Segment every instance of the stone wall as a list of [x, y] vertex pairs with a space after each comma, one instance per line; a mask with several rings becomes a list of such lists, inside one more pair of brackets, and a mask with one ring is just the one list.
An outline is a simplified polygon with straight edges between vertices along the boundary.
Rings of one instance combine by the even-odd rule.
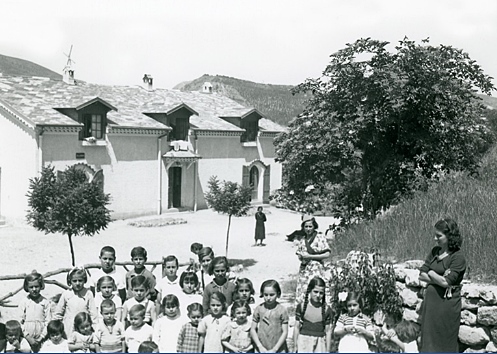
[[[468, 281], [463, 281], [462, 291], [461, 289], [462, 303], [461, 320], [459, 334], [460, 349], [465, 352], [497, 352], [497, 286], [472, 283]], [[403, 299], [404, 309], [404, 318], [416, 322], [420, 322], [419, 314], [423, 299], [422, 297], [421, 284], [418, 279], [419, 273], [419, 268], [423, 265], [423, 260], [414, 260], [394, 265], [398, 289]]]

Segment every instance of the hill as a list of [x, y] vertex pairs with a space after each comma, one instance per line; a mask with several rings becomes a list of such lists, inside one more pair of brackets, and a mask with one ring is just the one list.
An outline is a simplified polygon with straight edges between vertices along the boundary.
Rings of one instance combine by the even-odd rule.
[[0, 73], [5, 75], [20, 76], [34, 76], [45, 77], [53, 79], [61, 79], [62, 75], [55, 72], [49, 69], [29, 61], [13, 57], [6, 56], [0, 54]]
[[213, 90], [230, 98], [243, 105], [253, 107], [260, 111], [266, 117], [278, 123], [286, 126], [290, 120], [302, 112], [305, 102], [307, 98], [305, 94], [292, 95], [290, 91], [293, 87], [289, 85], [277, 85], [257, 83], [230, 77], [218, 75], [214, 76], [206, 74], [194, 80], [178, 84], [173, 88], [185, 91], [197, 91], [201, 90], [204, 83], [209, 81], [213, 86]]

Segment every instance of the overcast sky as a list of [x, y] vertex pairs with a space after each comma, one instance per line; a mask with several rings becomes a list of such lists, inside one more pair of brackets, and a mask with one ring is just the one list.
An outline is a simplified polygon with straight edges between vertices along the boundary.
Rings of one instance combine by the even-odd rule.
[[95, 83], [114, 85], [139, 85], [144, 73], [152, 74], [155, 87], [170, 88], [180, 82], [194, 79], [204, 74], [231, 76], [256, 82], [295, 85], [310, 77], [317, 77], [325, 67], [331, 54], [363, 36], [396, 43], [405, 36], [417, 41], [429, 36], [433, 45], [441, 43], [463, 49], [480, 64], [488, 75], [497, 78], [497, 0], [418, 0], [412, 1], [388, 0], [188, 0], [0, 0], [0, 54], [26, 59], [61, 73], [67, 59], [64, 54], [73, 46], [72, 55], [76, 78]]

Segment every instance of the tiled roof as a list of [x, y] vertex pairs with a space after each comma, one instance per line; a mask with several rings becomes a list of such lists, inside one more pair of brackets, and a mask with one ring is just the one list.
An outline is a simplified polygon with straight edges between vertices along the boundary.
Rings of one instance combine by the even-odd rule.
[[[59, 112], [54, 108], [76, 108], [90, 101], [99, 98], [118, 110], [112, 110], [107, 113], [108, 119], [118, 126], [128, 127], [164, 129], [165, 125], [144, 114], [147, 113], [167, 113], [179, 106], [185, 104], [197, 113], [189, 117], [193, 128], [209, 130], [240, 131], [240, 128], [226, 121], [220, 117], [240, 117], [254, 109], [245, 107], [226, 97], [215, 93], [209, 94], [198, 92], [185, 92], [177, 90], [155, 89], [150, 91], [140, 86], [112, 86], [92, 84], [76, 80], [76, 85], [70, 85], [60, 80], [36, 77], [17, 77], [0, 75], [0, 100], [4, 102], [38, 125], [80, 125], [74, 120]], [[283, 131], [284, 128], [269, 120], [262, 118], [259, 123], [262, 129], [270, 131]]]

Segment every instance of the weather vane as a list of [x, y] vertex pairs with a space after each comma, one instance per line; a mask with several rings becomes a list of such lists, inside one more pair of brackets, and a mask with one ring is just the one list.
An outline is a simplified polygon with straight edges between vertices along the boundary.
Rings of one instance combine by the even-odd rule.
[[75, 61], [71, 59], [71, 55], [73, 46], [72, 44], [70, 48], [69, 54], [64, 54], [67, 58], [67, 62], [65, 68], [63, 69], [67, 69], [71, 68], [71, 65], [76, 63]]

